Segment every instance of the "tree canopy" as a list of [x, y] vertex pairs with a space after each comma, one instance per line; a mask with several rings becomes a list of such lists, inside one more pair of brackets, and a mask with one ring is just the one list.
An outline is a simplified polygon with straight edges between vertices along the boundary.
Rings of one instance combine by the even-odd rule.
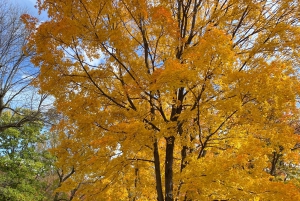
[[[33, 52], [25, 47], [28, 41], [27, 40], [30, 34], [33, 29], [26, 28], [20, 17], [26, 10], [6, 0], [0, 2], [1, 9], [0, 12], [0, 85], [0, 117], [4, 111], [8, 110], [24, 118], [20, 118], [18, 122], [13, 121], [6, 121], [5, 125], [2, 121], [0, 128], [0, 132], [13, 127], [18, 128], [28, 122], [39, 121], [38, 117], [44, 108], [45, 104], [46, 95], [37, 94], [37, 89], [31, 86], [30, 84], [36, 77], [39, 71], [33, 68], [29, 58], [32, 56]], [[26, 108], [31, 110], [32, 112], [21, 113], [24, 111], [19, 108]]]
[[42, 114], [45, 110], [45, 103], [46, 95], [37, 94], [37, 88], [30, 85], [37, 75], [40, 70], [34, 69], [30, 61], [33, 52], [24, 46], [28, 43], [28, 38], [33, 30], [25, 26], [20, 17], [26, 10], [17, 5], [5, 0], [0, 1], [0, 100], [0, 200], [15, 201], [19, 201], [24, 200], [28, 201], [37, 200], [46, 200], [47, 188], [43, 181], [45, 174], [49, 170], [52, 159], [46, 149], [38, 150], [38, 145], [45, 142], [46, 138], [42, 131], [44, 127], [44, 119]]
[[[44, 150], [45, 151], [38, 151], [37, 147], [39, 143], [43, 143], [46, 139], [44, 134], [43, 136], [40, 130], [44, 127], [42, 122], [25, 122], [22, 126], [17, 128], [13, 127], [6, 129], [0, 133], [0, 188], [0, 199], [13, 201], [26, 200], [30, 201], [37, 200], [45, 200], [45, 185], [42, 179], [50, 168], [50, 154]], [[9, 111], [7, 111], [1, 114], [0, 125], [20, 121], [24, 116], [14, 114]], [[23, 109], [22, 113], [28, 113], [31, 111]]]
[[65, 176], [58, 191], [70, 192], [70, 200], [157, 200], [161, 201], [186, 200], [300, 200], [299, 182], [297, 178], [299, 159], [299, 135], [294, 132], [298, 119], [297, 99], [299, 95], [299, 47], [300, 43], [299, 14], [299, 0], [140, 0], [68, 0], [64, 1], [48, 0], [38, 0], [38, 8], [48, 12], [49, 20], [39, 24], [29, 16], [22, 17], [28, 27], [36, 27], [36, 31], [32, 32], [28, 48], [35, 53], [31, 61], [40, 68], [40, 75], [35, 83], [41, 90], [55, 96], [55, 105], [63, 117], [55, 128], [59, 133], [60, 145], [51, 151], [58, 157], [57, 165]]

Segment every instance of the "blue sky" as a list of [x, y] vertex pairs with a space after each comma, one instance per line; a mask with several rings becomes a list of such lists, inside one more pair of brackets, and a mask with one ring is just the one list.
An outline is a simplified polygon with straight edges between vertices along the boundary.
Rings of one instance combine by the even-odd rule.
[[18, 5], [22, 8], [26, 8], [24, 9], [28, 10], [29, 14], [33, 16], [38, 18], [39, 20], [43, 21], [47, 20], [47, 15], [44, 11], [41, 15], [38, 15], [38, 10], [33, 6], [36, 4], [36, 0], [9, 0], [12, 2]]
[[[14, 77], [15, 81], [22, 80], [23, 83], [19, 84], [21, 85], [15, 85], [10, 89], [9, 90], [5, 96], [5, 101], [6, 101], [17, 93], [18, 93], [21, 88], [26, 84], [28, 83], [24, 81], [29, 82], [32, 74], [36, 73], [40, 69], [33, 67], [33, 65], [26, 60], [20, 65], [22, 65], [21, 70], [19, 70], [17, 74]], [[37, 89], [35, 89], [31, 87], [28, 87], [25, 89], [10, 102], [10, 106], [14, 108], [21, 107], [26, 107], [30, 108], [32, 106], [35, 110], [39, 104], [38, 99], [40, 98], [37, 92]], [[23, 12], [23, 8], [29, 14], [33, 16], [38, 18], [40, 21], [44, 21], [48, 20], [47, 15], [44, 11], [41, 16], [38, 14], [38, 10], [34, 7], [36, 3], [36, 0], [4, 0], [4, 2], [8, 2], [10, 4], [15, 5], [19, 8], [21, 8], [21, 12]], [[48, 108], [47, 104], [51, 105], [53, 103], [53, 99], [54, 98], [50, 97], [43, 104], [45, 108]], [[4, 76], [8, 76], [9, 72]], [[30, 101], [33, 100], [33, 102]], [[29, 79], [24, 79], [27, 78]]]

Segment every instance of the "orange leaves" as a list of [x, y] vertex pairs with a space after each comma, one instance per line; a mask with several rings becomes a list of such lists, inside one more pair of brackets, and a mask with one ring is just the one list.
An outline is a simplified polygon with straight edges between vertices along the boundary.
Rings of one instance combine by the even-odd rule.
[[177, 60], [167, 60], [165, 63], [164, 67], [162, 69], [158, 69], [153, 73], [152, 78], [152, 86], [149, 88], [152, 90], [160, 89], [167, 90], [171, 90], [180, 87], [184, 87], [187, 83], [191, 81], [191, 77], [193, 76], [190, 72], [187, 66], [187, 65], [182, 64]]
[[109, 143], [112, 139], [113, 140], [115, 139], [111, 136], [105, 136], [103, 137], [99, 136], [99, 139], [92, 140], [90, 143], [90, 145], [96, 148], [99, 147], [103, 146], [107, 146], [108, 145], [108, 141]]
[[[272, 153], [279, 153], [282, 161], [297, 162], [297, 155], [290, 150], [300, 141], [289, 124], [299, 118], [295, 101], [300, 92], [297, 67], [299, 62], [297, 46], [299, 43], [297, 35], [300, 30], [290, 23], [297, 20], [293, 8], [285, 14], [287, 6], [277, 1], [223, 1], [177, 1], [155, 0], [148, 1], [126, 0], [118, 1], [74, 0], [69, 2], [45, 0], [43, 4], [39, 1], [40, 8], [48, 8], [52, 19], [42, 24], [32, 36], [31, 44], [35, 45], [34, 64], [41, 68], [41, 73], [37, 82], [42, 91], [55, 95], [57, 108], [66, 116], [67, 122], [61, 122], [61, 143], [57, 155], [61, 158], [58, 164], [63, 166], [66, 160], [72, 165], [76, 160], [78, 180], [97, 178], [97, 183], [84, 188], [87, 198], [93, 200], [90, 190], [95, 190], [99, 200], [116, 199], [109, 194], [118, 195], [122, 199], [148, 200], [156, 199], [155, 177], [166, 181], [164, 173], [156, 177], [159, 166], [162, 170], [169, 165], [170, 157], [174, 160], [172, 169], [174, 176], [173, 185], [173, 198], [195, 200], [220, 199], [251, 200], [255, 199], [268, 200], [268, 196], [285, 195], [288, 187], [269, 181], [270, 175], [268, 171], [272, 164]], [[173, 155], [166, 154], [166, 137], [174, 137], [175, 141]], [[279, 191], [272, 191], [273, 186]], [[162, 187], [163, 194], [167, 194]]]
[[32, 31], [35, 30], [36, 27], [38, 22], [38, 19], [29, 15], [30, 14], [22, 14], [24, 15], [20, 15], [22, 16], [20, 17], [23, 22], [24, 23], [25, 23], [27, 29]]
[[161, 29], [161, 33], [164, 33], [169, 34], [174, 37], [177, 33], [177, 37], [179, 37], [178, 32], [178, 28], [170, 10], [163, 6], [155, 6], [150, 10], [151, 18], [153, 25], [159, 26], [163, 29]]
[[193, 61], [194, 65], [198, 67], [198, 68], [202, 67], [209, 67], [212, 69], [219, 67], [224, 68], [232, 68], [232, 64], [234, 60], [235, 53], [233, 52], [232, 45], [230, 38], [225, 32], [216, 28], [212, 26], [208, 26], [207, 31], [204, 36], [199, 39], [199, 44], [194, 47], [190, 48], [186, 52], [184, 56], [189, 61]]
[[152, 9], [153, 14], [152, 15], [154, 21], [157, 20], [161, 20], [163, 24], [164, 23], [172, 23], [173, 21], [173, 19], [170, 11], [164, 7], [162, 6], [157, 6]]

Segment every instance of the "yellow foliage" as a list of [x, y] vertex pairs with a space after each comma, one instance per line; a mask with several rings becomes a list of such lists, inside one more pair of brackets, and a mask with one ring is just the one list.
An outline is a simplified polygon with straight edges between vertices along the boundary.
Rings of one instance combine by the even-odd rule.
[[[170, 0], [119, 0], [73, 0], [63, 1], [46, 0], [37, 2], [39, 9], [48, 11], [49, 21], [41, 23], [32, 34], [28, 45], [35, 53], [32, 60], [41, 72], [35, 84], [55, 97], [55, 107], [64, 115], [56, 129], [60, 136], [59, 146], [52, 150], [57, 157], [57, 166], [66, 172], [74, 167], [75, 173], [64, 181], [58, 191], [70, 191], [77, 188], [74, 199], [93, 200], [157, 200], [161, 201], [188, 200], [300, 200], [299, 178], [299, 135], [294, 133], [299, 117], [296, 103], [299, 96], [299, 52], [300, 48], [299, 3], [293, 0], [272, 1], [238, 0], [184, 0], [180, 1]], [[31, 29], [36, 22], [27, 16], [23, 19]]]

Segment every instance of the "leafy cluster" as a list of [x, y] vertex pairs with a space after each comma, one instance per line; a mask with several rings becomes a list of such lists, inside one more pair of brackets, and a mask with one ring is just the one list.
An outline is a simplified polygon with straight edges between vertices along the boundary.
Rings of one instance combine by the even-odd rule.
[[[14, 127], [9, 128], [1, 132], [0, 139], [1, 143], [0, 148], [0, 200], [44, 200], [43, 189], [45, 189], [41, 180], [41, 179], [48, 170], [50, 165], [45, 162], [50, 159], [50, 155], [45, 152], [38, 152], [37, 147], [38, 143], [43, 143], [45, 139], [41, 132], [43, 125], [41, 122], [28, 122], [19, 127], [14, 128]], [[14, 114], [13, 117], [11, 112], [7, 111], [1, 114], [1, 124], [5, 124], [20, 121], [23, 116]], [[24, 110], [21, 112], [29, 112], [28, 110]]]
[[[46, 0], [37, 2], [39, 9], [48, 11], [49, 21], [40, 24], [30, 37], [29, 48], [35, 52], [32, 61], [41, 71], [35, 85], [56, 98], [55, 105], [63, 117], [55, 128], [59, 135], [59, 146], [51, 150], [58, 159], [56, 165], [61, 171], [61, 184], [57, 191], [69, 193], [69, 198], [76, 200], [155, 200], [163, 201], [188, 200], [300, 200], [298, 176], [299, 153], [297, 149], [300, 138], [295, 132], [295, 123], [298, 119], [297, 99], [299, 95], [299, 52], [300, 48], [299, 1], [291, 0], [274, 1], [242, 0], [146, 0], [75, 0], [61, 1]], [[27, 24], [33, 23], [25, 20]]]

